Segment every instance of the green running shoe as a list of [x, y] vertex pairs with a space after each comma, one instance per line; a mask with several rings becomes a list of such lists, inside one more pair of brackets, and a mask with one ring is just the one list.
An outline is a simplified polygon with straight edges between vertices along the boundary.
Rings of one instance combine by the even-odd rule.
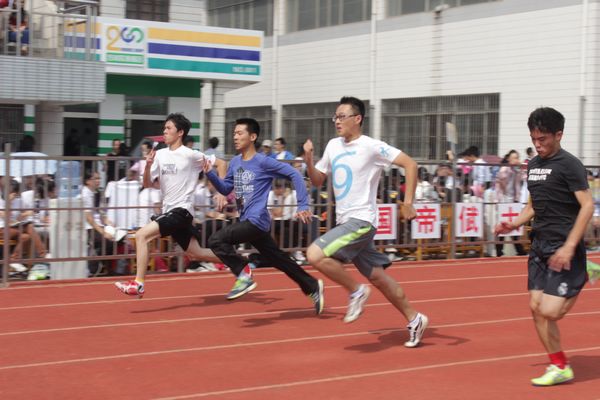
[[247, 293], [256, 288], [257, 284], [251, 277], [245, 277], [243, 278], [238, 278], [235, 282], [233, 287], [226, 297], [228, 301], [229, 300], [237, 299]]
[[551, 386], [564, 383], [570, 381], [574, 379], [574, 374], [572, 369], [568, 364], [564, 369], [560, 369], [557, 365], [552, 364], [546, 368], [546, 372], [540, 377], [532, 379], [531, 381], [534, 386]]
[[600, 278], [600, 264], [597, 264], [588, 260], [587, 262], [587, 266], [586, 266], [590, 284], [595, 284]]

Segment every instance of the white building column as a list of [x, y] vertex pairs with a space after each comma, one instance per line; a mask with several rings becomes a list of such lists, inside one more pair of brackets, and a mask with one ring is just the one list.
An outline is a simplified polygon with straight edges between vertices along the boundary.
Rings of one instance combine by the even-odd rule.
[[201, 126], [200, 122], [201, 120], [201, 106], [199, 98], [177, 97], [170, 97], [168, 100], [168, 113], [181, 113], [185, 115], [185, 117], [189, 119], [192, 125], [191, 129], [188, 135], [194, 137], [194, 149], [202, 149]]
[[285, 34], [285, 24], [286, 0], [274, 0], [274, 12], [272, 43], [272, 61], [271, 84], [271, 104], [272, 132], [265, 132], [266, 134], [263, 138], [275, 138], [281, 136], [282, 128], [282, 106], [279, 99], [279, 36]]
[[[210, 137], [217, 137], [220, 143], [225, 144], [225, 94], [230, 91], [247, 85], [248, 83], [223, 81], [215, 81], [208, 85], [204, 85], [202, 97], [204, 98], [203, 104], [203, 108], [210, 109], [210, 113], [208, 135]], [[221, 145], [220, 145], [218, 150], [224, 151]]]
[[35, 105], [30, 105], [26, 104], [24, 108], [24, 118], [25, 122], [24, 131], [25, 135], [35, 136]]
[[98, 155], [103, 155], [109, 153], [112, 148], [112, 140], [117, 139], [124, 140], [125, 96], [120, 94], [107, 94], [104, 102], [100, 103], [99, 108], [99, 130], [98, 151]]
[[50, 103], [40, 103], [36, 108], [36, 119], [38, 128], [36, 138], [37, 148], [42, 152], [52, 156], [63, 156], [64, 129], [63, 118], [63, 107]]
[[382, 103], [377, 90], [377, 71], [379, 58], [382, 56], [378, 50], [377, 33], [377, 22], [385, 17], [385, 0], [373, 0], [371, 7], [370, 51], [369, 82], [369, 111], [370, 131], [366, 132], [373, 138], [380, 139], [382, 134], [381, 107]]

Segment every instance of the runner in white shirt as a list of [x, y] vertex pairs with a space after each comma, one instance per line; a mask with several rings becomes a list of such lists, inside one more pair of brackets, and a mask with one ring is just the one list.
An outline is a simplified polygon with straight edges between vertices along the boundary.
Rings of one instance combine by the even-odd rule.
[[377, 188], [383, 168], [393, 164], [405, 168], [406, 188], [403, 215], [408, 221], [417, 215], [412, 204], [417, 180], [417, 163], [403, 152], [381, 141], [362, 135], [362, 125], [365, 113], [365, 107], [362, 101], [353, 97], [343, 97], [332, 119], [339, 137], [330, 140], [321, 159], [315, 166], [313, 162], [313, 145], [310, 138], [304, 145], [307, 172], [314, 186], [320, 187], [328, 175], [331, 175], [336, 205], [337, 226], [316, 240], [307, 250], [307, 257], [310, 264], [346, 289], [350, 294], [349, 306], [343, 322], [350, 323], [358, 318], [370, 293], [369, 287], [356, 281], [343, 267], [343, 263], [353, 262], [357, 268], [407, 319], [410, 338], [403, 344], [407, 347], [417, 347], [428, 324], [428, 318], [412, 308], [400, 285], [383, 270], [391, 264], [387, 257], [375, 249], [373, 241], [377, 225]]
[[142, 297], [144, 293], [144, 281], [149, 259], [149, 243], [160, 236], [172, 236], [191, 259], [212, 262], [221, 262], [211, 250], [201, 248], [199, 244], [200, 238], [199, 232], [193, 227], [194, 199], [194, 193], [199, 174], [203, 170], [205, 163], [217, 166], [220, 175], [224, 177], [226, 165], [224, 161], [218, 160], [213, 156], [206, 156], [200, 152], [182, 145], [191, 127], [191, 122], [180, 113], [169, 114], [166, 120], [163, 132], [165, 144], [169, 147], [157, 151], [153, 150], [147, 155], [143, 181], [144, 187], [151, 187], [154, 181], [158, 178], [163, 201], [163, 213], [137, 231], [135, 236], [136, 242], [136, 265], [137, 271], [135, 280], [126, 282], [115, 282], [115, 286], [125, 294]]

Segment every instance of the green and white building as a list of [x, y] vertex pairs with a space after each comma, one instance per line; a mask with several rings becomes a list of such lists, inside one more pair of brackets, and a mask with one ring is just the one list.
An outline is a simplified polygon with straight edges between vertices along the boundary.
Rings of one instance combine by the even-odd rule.
[[263, 39], [263, 31], [207, 27], [205, 2], [192, 0], [168, 1], [101, 1], [73, 0], [62, 9], [49, 7], [47, 2], [33, 0], [28, 6], [32, 19], [30, 30], [33, 36], [27, 54], [5, 45], [5, 54], [0, 55], [0, 63], [13, 73], [0, 85], [0, 119], [12, 118], [12, 125], [0, 124], [0, 134], [4, 140], [18, 144], [20, 134], [31, 134], [36, 138], [38, 150], [51, 155], [95, 155], [109, 153], [113, 139], [120, 139], [133, 148], [145, 137], [161, 135], [165, 116], [172, 112], [183, 112], [192, 123], [191, 135], [199, 149], [203, 147], [201, 134], [204, 116], [210, 117], [211, 125], [205, 129], [211, 135], [223, 139], [225, 126], [223, 96], [227, 91], [258, 82], [262, 79], [261, 62]]
[[[121, 135], [132, 145], [143, 135], [155, 134], [168, 111], [184, 111], [195, 124], [194, 132], [203, 142], [212, 135], [221, 138], [226, 154], [234, 151], [229, 133], [235, 119], [246, 115], [257, 119], [263, 127], [262, 138], [285, 137], [292, 152], [310, 136], [320, 151], [334, 132], [330, 118], [341, 95], [354, 95], [366, 101], [368, 108], [365, 131], [402, 149], [419, 160], [442, 160], [448, 147], [444, 122], [456, 123], [459, 149], [476, 144], [483, 153], [501, 155], [514, 148], [521, 152], [530, 145], [526, 124], [527, 115], [538, 106], [553, 106], [563, 113], [567, 120], [563, 146], [589, 164], [597, 164], [600, 153], [600, 19], [600, 0], [159, 0], [101, 0], [99, 7], [100, 43], [97, 53], [101, 62], [62, 61], [73, 73], [46, 76], [51, 81], [65, 78], [61, 91], [70, 86], [71, 101], [63, 96], [46, 101], [48, 94], [39, 74], [33, 79], [35, 96], [18, 98], [0, 86], [0, 104], [17, 103], [35, 106], [22, 108], [21, 131], [35, 129], [45, 152], [61, 155], [64, 139], [72, 131], [91, 139], [85, 144], [106, 153], [110, 140]], [[148, 48], [141, 66], [139, 57], [107, 56], [106, 41], [113, 38], [105, 24], [145, 31]], [[193, 60], [193, 51], [187, 55], [156, 53], [158, 47], [172, 45], [182, 51], [188, 47], [219, 47], [260, 53], [259, 59]], [[257, 39], [260, 43], [215, 43], [198, 36], [213, 38], [212, 33]], [[19, 65], [39, 61], [32, 54], [19, 60]], [[38, 70], [50, 71], [51, 65]]]

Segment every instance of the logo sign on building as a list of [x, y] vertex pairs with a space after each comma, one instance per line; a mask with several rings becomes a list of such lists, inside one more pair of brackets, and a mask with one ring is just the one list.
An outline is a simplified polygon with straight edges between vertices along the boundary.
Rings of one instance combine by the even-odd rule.
[[429, 239], [427, 238], [437, 239], [441, 238], [441, 220], [440, 203], [416, 203], [414, 206], [417, 214], [416, 218], [411, 221], [411, 235], [413, 239]]
[[[92, 27], [73, 20], [67, 21], [68, 31], [64, 34], [65, 57], [76, 59], [92, 59], [106, 62], [106, 73], [111, 74], [181, 77], [193, 79], [228, 80], [244, 82], [259, 82], [262, 78], [262, 61], [263, 35], [262, 31], [137, 20], [103, 17], [98, 17]], [[93, 37], [87, 38], [87, 31], [93, 32]]]
[[457, 203], [456, 205], [454, 218], [455, 222], [455, 237], [483, 237], [483, 203]]
[[103, 34], [101, 43], [104, 45], [104, 61], [108, 64], [130, 66], [145, 67], [146, 63], [147, 39], [147, 32], [145, 27], [132, 25], [112, 23], [113, 24], [103, 24]]
[[[523, 204], [519, 203], [498, 203], [498, 221], [499, 223], [504, 221], [511, 222], [515, 220], [518, 216], [523, 208]], [[498, 235], [501, 236], [518, 236], [522, 235], [523, 231], [523, 226], [506, 234]]]
[[398, 204], [378, 204], [378, 228], [374, 240], [395, 240], [397, 237], [397, 210]]

